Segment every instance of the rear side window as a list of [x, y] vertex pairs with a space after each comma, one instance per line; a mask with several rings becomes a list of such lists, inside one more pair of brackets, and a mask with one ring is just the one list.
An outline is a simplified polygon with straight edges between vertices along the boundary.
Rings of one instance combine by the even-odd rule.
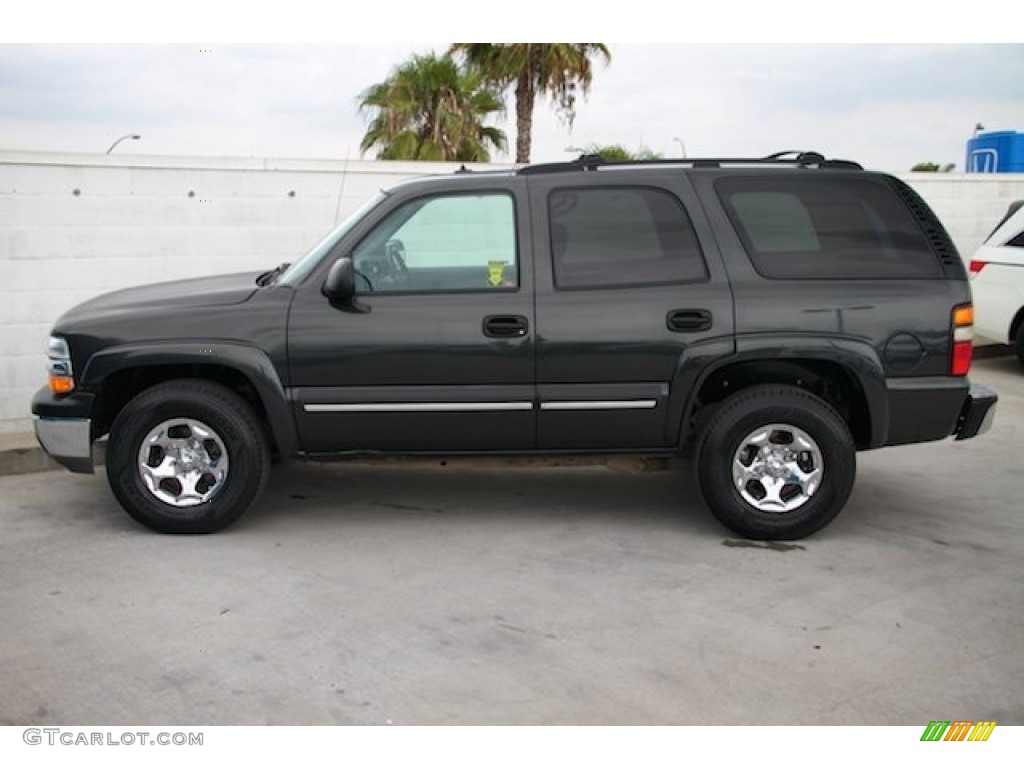
[[555, 285], [560, 289], [601, 288], [669, 284], [707, 279], [706, 268], [692, 224], [681, 202], [673, 195], [663, 190], [647, 187], [589, 187], [553, 190], [548, 199]]
[[782, 175], [720, 179], [715, 188], [758, 273], [771, 278], [847, 279], [852, 278], [927, 278], [943, 276], [942, 267], [917, 221], [893, 189], [873, 179], [809, 177], [804, 178]]

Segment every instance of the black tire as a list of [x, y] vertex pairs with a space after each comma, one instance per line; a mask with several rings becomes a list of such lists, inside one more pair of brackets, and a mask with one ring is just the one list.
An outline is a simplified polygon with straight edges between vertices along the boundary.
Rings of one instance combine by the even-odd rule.
[[[849, 497], [856, 472], [856, 449], [847, 425], [829, 404], [809, 392], [787, 385], [760, 385], [743, 390], [724, 401], [703, 432], [696, 451], [697, 475], [700, 491], [707, 505], [720, 522], [738, 534], [756, 540], [798, 539], [820, 530], [840, 512]], [[775, 502], [769, 493], [759, 499], [756, 494], [765, 488], [763, 481], [734, 478], [734, 462], [756, 468], [753, 462], [760, 461], [755, 435], [770, 434], [761, 449], [769, 454], [766, 459], [778, 459], [772, 451], [789, 452], [795, 457], [790, 464], [757, 465], [761, 467], [773, 466], [782, 476], [793, 465], [817, 479], [805, 484], [771, 476], [768, 483], [775, 485]], [[808, 436], [814, 449], [802, 450]], [[763, 431], [770, 425], [792, 428]], [[799, 505], [791, 509], [777, 508], [789, 504]], [[775, 509], [762, 508], [770, 504], [776, 505]]]
[[[106, 472], [114, 495], [129, 515], [144, 525], [163, 533], [212, 533], [233, 522], [251, 506], [263, 490], [269, 477], [271, 460], [269, 443], [260, 421], [249, 404], [232, 391], [216, 383], [199, 379], [180, 379], [157, 385], [140, 393], [123, 408], [112, 424], [106, 458]], [[152, 431], [170, 422], [166, 444], [179, 444], [183, 437], [198, 440], [207, 447], [186, 456], [221, 462], [223, 475], [218, 481], [213, 474], [202, 475], [191, 497], [185, 496], [182, 484], [174, 479], [160, 481], [155, 489], [148, 487], [143, 475], [142, 442]], [[162, 463], [164, 449], [157, 446], [148, 450], [155, 452], [153, 460], [145, 459], [146, 465]], [[166, 463], [173, 467], [186, 466], [176, 453]], [[157, 496], [171, 498], [176, 492], [181, 498], [168, 502]], [[210, 496], [199, 503], [194, 494]], [[187, 424], [195, 425], [195, 432], [191, 432]], [[200, 441], [203, 434], [212, 438]]]
[[1024, 365], [1024, 321], [1022, 321], [1017, 332], [1015, 342], [1015, 349], [1017, 358], [1021, 365]]

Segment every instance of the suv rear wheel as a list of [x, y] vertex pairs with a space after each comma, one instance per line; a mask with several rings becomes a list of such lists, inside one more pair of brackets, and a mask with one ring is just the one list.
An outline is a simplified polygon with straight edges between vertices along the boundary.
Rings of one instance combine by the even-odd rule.
[[718, 519], [737, 534], [754, 539], [797, 539], [821, 529], [839, 513], [850, 495], [855, 475], [855, 446], [845, 422], [831, 406], [811, 393], [791, 386], [769, 385], [747, 388], [726, 400], [706, 427], [697, 450], [697, 476], [703, 499]]
[[267, 438], [253, 409], [233, 391], [207, 380], [174, 380], [141, 392], [122, 409], [111, 427], [106, 463], [107, 474], [113, 493], [127, 513], [146, 526], [165, 533], [208, 533], [221, 529], [237, 519], [254, 502], [266, 484], [270, 467], [270, 452]]

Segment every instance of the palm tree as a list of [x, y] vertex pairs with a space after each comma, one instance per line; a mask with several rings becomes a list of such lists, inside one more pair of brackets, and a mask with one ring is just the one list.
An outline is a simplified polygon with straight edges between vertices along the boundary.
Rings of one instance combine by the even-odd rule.
[[359, 96], [360, 111], [370, 116], [369, 126], [359, 147], [363, 153], [376, 146], [378, 159], [401, 160], [444, 160], [489, 162], [491, 148], [504, 152], [507, 144], [505, 133], [496, 127], [483, 124], [491, 115], [504, 113], [504, 104], [499, 91], [486, 84], [480, 72], [460, 67], [449, 55], [438, 56], [432, 53], [415, 55], [392, 71], [386, 80], [372, 85]]
[[597, 57], [609, 63], [612, 57], [606, 45], [599, 43], [524, 43], [502, 44], [476, 43], [454, 43], [448, 52], [461, 54], [468, 64], [479, 68], [487, 80], [503, 89], [515, 83], [517, 133], [516, 142], [516, 163], [529, 163], [531, 150], [533, 110], [537, 95], [546, 95], [552, 99], [556, 109], [571, 128], [575, 115], [576, 95], [577, 89], [586, 97], [594, 75], [590, 58]]
[[621, 144], [614, 144], [600, 145], [596, 143], [591, 143], [584, 148], [584, 154], [600, 155], [605, 160], [622, 161], [641, 160], [655, 160], [664, 159], [662, 154], [640, 144], [636, 151], [630, 150]]

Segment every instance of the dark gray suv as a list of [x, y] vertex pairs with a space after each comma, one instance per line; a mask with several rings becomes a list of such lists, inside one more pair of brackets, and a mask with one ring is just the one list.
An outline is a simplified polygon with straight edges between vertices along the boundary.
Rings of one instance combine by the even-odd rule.
[[109, 433], [106, 471], [117, 499], [136, 520], [165, 532], [209, 532], [224, 527], [251, 505], [269, 479], [272, 457], [334, 457], [372, 453], [450, 456], [592, 454], [694, 455], [701, 492], [712, 512], [734, 532], [760, 539], [797, 538], [819, 530], [841, 510], [852, 488], [857, 450], [980, 434], [992, 420], [996, 395], [968, 382], [973, 319], [970, 290], [962, 260], [930, 208], [901, 180], [810, 152], [766, 158], [612, 163], [597, 157], [494, 173], [463, 172], [408, 182], [382, 193], [303, 258], [268, 272], [187, 280], [114, 292], [71, 309], [55, 325], [49, 350], [51, 381], [32, 402], [39, 440], [49, 453], [73, 471], [92, 471], [91, 442]]

